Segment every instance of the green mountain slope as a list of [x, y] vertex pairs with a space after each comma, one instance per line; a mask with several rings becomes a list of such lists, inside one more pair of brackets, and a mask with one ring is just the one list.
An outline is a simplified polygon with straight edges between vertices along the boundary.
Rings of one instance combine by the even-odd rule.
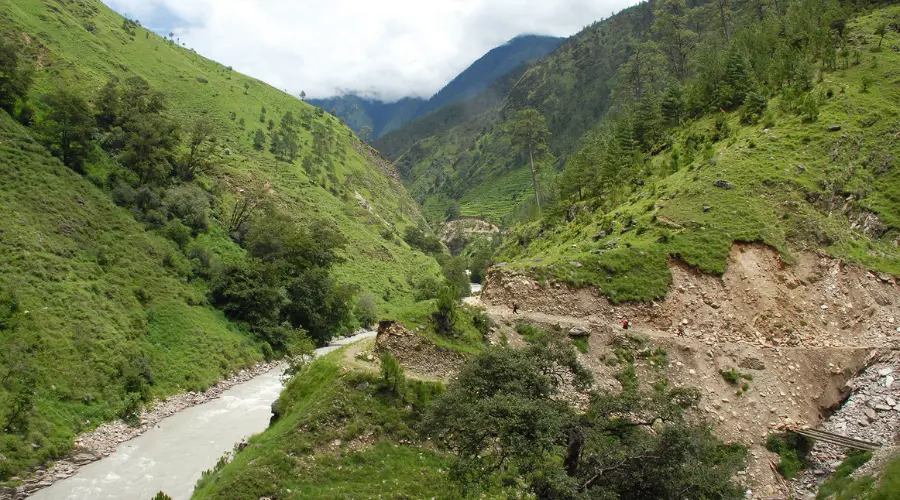
[[500, 224], [530, 197], [530, 176], [524, 156], [519, 155], [504, 132], [504, 123], [521, 109], [536, 108], [546, 117], [551, 136], [550, 148], [554, 156], [545, 160], [544, 170], [547, 184], [567, 155], [576, 149], [583, 134], [592, 128], [608, 109], [617, 68], [627, 60], [630, 40], [646, 37], [652, 22], [652, 5], [643, 2], [600, 23], [595, 23], [569, 39], [555, 51], [529, 68], [504, 90], [503, 100], [495, 103], [488, 109], [461, 122], [451, 122], [449, 127], [431, 127], [427, 116], [377, 142], [377, 147], [393, 159], [413, 197], [421, 203], [428, 220], [440, 220], [453, 199], [459, 203], [462, 215], [481, 217]]
[[[222, 313], [206, 305], [205, 286], [185, 282], [189, 263], [172, 241], [146, 230], [129, 213], [113, 204], [108, 194], [60, 164], [4, 113], [0, 112], [0, 168], [4, 181], [0, 190], [0, 276], [3, 323], [0, 338], [4, 384], [0, 392], [5, 426], [12, 419], [15, 428], [0, 434], [1, 477], [69, 450], [75, 433], [115, 416], [126, 405], [124, 385], [136, 371], [147, 370], [153, 374], [152, 395], [159, 396], [187, 390], [203, 390], [233, 370], [262, 359], [257, 341], [228, 322]], [[33, 408], [27, 407], [21, 391], [34, 391]], [[20, 407], [30, 413], [13, 419], [11, 412]]]
[[306, 101], [340, 118], [352, 129], [363, 136], [364, 128], [368, 128], [368, 136], [363, 139], [370, 140], [396, 129], [419, 115], [418, 111], [427, 100], [419, 98], [406, 98], [393, 102], [385, 102], [378, 100], [370, 99], [353, 94], [321, 99], [310, 99]]
[[[331, 116], [257, 80], [244, 76], [126, 21], [96, 0], [57, 2], [0, 0], [0, 37], [19, 49], [23, 66], [33, 67], [34, 83], [27, 98], [36, 126], [25, 129], [0, 110], [0, 168], [3, 172], [0, 224], [0, 416], [6, 425], [0, 437], [0, 481], [71, 449], [74, 434], [127, 413], [143, 402], [178, 391], [203, 389], [227, 374], [259, 360], [272, 351], [243, 324], [234, 323], [209, 305], [211, 275], [230, 263], [247, 260], [247, 252], [233, 241], [228, 229], [236, 206], [260, 192], [258, 216], [277, 213], [299, 228], [335, 227], [348, 243], [336, 251], [341, 259], [330, 275], [358, 296], [369, 295], [381, 315], [414, 302], [412, 281], [441, 273], [435, 260], [411, 249], [400, 236], [405, 228], [421, 224], [420, 213], [388, 164]], [[161, 119], [177, 127], [185, 141], [200, 116], [213, 124], [214, 152], [185, 186], [198, 187], [210, 206], [207, 228], [193, 235], [176, 219], [165, 219], [179, 180], [173, 177], [147, 188], [122, 184], [130, 179], [117, 158], [95, 147], [87, 154], [84, 176], [62, 166], [41, 143], [51, 106], [44, 96], [61, 89], [94, 101], [109, 80], [128, 86], [138, 76], [168, 101]], [[267, 150], [274, 136], [268, 123], [278, 124], [290, 112], [297, 122], [298, 154], [293, 161], [282, 161]], [[253, 148], [258, 129], [262, 131], [265, 148]], [[174, 152], [179, 159], [190, 151], [184, 141]], [[109, 138], [96, 134], [97, 144]]]
[[386, 102], [376, 99], [365, 98], [355, 94], [350, 94], [323, 99], [308, 99], [309, 103], [331, 112], [342, 119], [354, 130], [360, 133], [368, 126], [368, 139], [373, 140], [400, 129], [411, 121], [441, 108], [465, 101], [479, 94], [510, 72], [523, 65], [539, 59], [554, 50], [564, 39], [555, 37], [532, 35], [521, 35], [492, 50], [477, 60], [429, 99], [406, 98], [393, 102]]
[[[666, 295], [671, 278], [667, 261], [674, 257], [707, 273], [722, 274], [733, 242], [760, 241], [777, 248], [789, 262], [794, 251], [825, 250], [833, 256], [896, 275], [900, 274], [900, 231], [896, 127], [898, 95], [896, 76], [900, 63], [898, 50], [883, 50], [897, 44], [898, 31], [885, 28], [900, 12], [895, 5], [852, 19], [853, 6], [811, 1], [791, 4], [785, 16], [733, 27], [732, 42], [692, 78], [646, 90], [642, 98], [625, 92], [633, 88], [633, 58], [619, 73], [624, 83], [616, 103], [621, 112], [609, 116], [583, 140], [582, 148], [571, 157], [557, 182], [559, 199], [540, 221], [517, 225], [508, 238], [497, 261], [540, 277], [597, 286], [614, 301], [656, 299]], [[796, 52], [784, 47], [792, 38], [811, 41]], [[754, 52], [753, 47], [773, 47], [780, 61], [769, 67], [772, 49]], [[828, 13], [820, 18], [810, 16], [811, 11]], [[811, 45], [817, 39], [826, 41], [822, 46]], [[700, 107], [689, 113], [691, 102]]]

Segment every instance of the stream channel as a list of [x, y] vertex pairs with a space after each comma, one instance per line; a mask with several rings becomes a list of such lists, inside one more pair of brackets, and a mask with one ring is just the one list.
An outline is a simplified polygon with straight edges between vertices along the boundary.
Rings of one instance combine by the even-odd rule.
[[[83, 500], [118, 499], [150, 500], [158, 491], [164, 491], [175, 500], [188, 500], [203, 470], [211, 469], [223, 454], [232, 450], [236, 443], [267, 428], [271, 414], [271, 405], [278, 397], [283, 387], [281, 375], [284, 367], [280, 366], [227, 390], [217, 399], [188, 408], [164, 419], [158, 425], [132, 440], [120, 444], [114, 453], [102, 459], [84, 466], [72, 477], [61, 480], [31, 496], [34, 500]], [[321, 356], [338, 348], [375, 335], [375, 331], [365, 331], [316, 350], [316, 356]]]

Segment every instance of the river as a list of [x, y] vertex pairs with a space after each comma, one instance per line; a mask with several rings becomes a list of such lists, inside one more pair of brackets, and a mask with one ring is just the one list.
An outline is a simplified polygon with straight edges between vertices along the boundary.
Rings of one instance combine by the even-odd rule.
[[[132, 440], [123, 443], [109, 456], [80, 468], [78, 473], [35, 493], [30, 498], [37, 500], [82, 500], [119, 499], [150, 500], [158, 491], [163, 491], [176, 500], [188, 499], [203, 471], [212, 468], [224, 453], [233, 449], [234, 444], [266, 429], [271, 415], [271, 403], [277, 399], [283, 387], [281, 377], [283, 367], [279, 367], [227, 390], [217, 399], [184, 410], [162, 420], [158, 425]], [[318, 357], [340, 347], [375, 335], [374, 331], [366, 331], [315, 350]]]

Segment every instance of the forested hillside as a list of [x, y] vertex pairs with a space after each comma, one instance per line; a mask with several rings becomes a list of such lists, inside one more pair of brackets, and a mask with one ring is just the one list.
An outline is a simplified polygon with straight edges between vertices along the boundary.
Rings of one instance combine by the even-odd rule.
[[[587, 135], [546, 194], [541, 222], [519, 225], [507, 241], [500, 260], [514, 260], [523, 268], [572, 283], [598, 285], [612, 300], [648, 300], [666, 295], [670, 278], [667, 261], [672, 256], [709, 273], [721, 274], [734, 241], [760, 241], [779, 249], [787, 260], [795, 249], [825, 249], [833, 255], [881, 271], [900, 274], [897, 159], [898, 67], [897, 6], [864, 8], [836, 2], [805, 0], [774, 8], [726, 11], [716, 30], [696, 30], [690, 19], [698, 13], [677, 3], [658, 3], [650, 41], [637, 45], [618, 73], [611, 112]], [[678, 32], [665, 31], [672, 25], [681, 27]]]
[[366, 141], [374, 140], [402, 128], [411, 121], [441, 108], [468, 100], [490, 87], [500, 78], [524, 64], [537, 60], [555, 49], [564, 39], [555, 37], [532, 35], [521, 35], [492, 50], [477, 60], [429, 99], [406, 98], [391, 102], [365, 98], [355, 94], [350, 94], [324, 99], [309, 99], [310, 103], [332, 113], [342, 119]]
[[415, 282], [441, 276], [437, 262], [404, 242], [401, 235], [423, 223], [415, 203], [409, 198], [390, 166], [335, 118], [276, 89], [205, 58], [112, 12], [98, 0], [1, 0], [0, 7], [0, 204], [0, 420], [0, 481], [70, 450], [76, 433], [113, 418], [135, 419], [144, 403], [175, 392], [204, 389], [226, 375], [262, 359], [305, 352], [311, 340], [320, 343], [414, 302]]
[[[518, 110], [536, 108], [546, 117], [550, 133], [550, 155], [541, 159], [542, 184], [549, 187], [556, 172], [568, 153], [575, 149], [581, 136], [596, 124], [610, 106], [611, 92], [618, 69], [628, 58], [634, 41], [646, 39], [652, 24], [653, 8], [646, 2], [618, 13], [606, 21], [593, 24], [568, 40], [555, 51], [516, 78], [505, 91], [504, 99], [483, 112], [449, 128], [436, 128], [430, 138], [416, 129], [430, 119], [428, 115], [377, 143], [395, 163], [413, 197], [422, 204], [425, 215], [432, 221], [445, 217], [447, 209], [459, 205], [461, 215], [481, 217], [499, 224], [528, 199], [531, 181], [524, 157], [511, 142], [504, 125]], [[386, 144], [389, 138], [405, 134], [418, 142], [407, 141], [400, 145]]]

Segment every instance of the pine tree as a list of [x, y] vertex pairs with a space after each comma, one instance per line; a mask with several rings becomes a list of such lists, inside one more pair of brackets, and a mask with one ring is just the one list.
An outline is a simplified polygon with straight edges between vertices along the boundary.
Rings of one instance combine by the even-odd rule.
[[513, 137], [519, 148], [528, 154], [530, 163], [532, 181], [536, 204], [539, 212], [541, 208], [535, 161], [535, 156], [539, 157], [546, 153], [547, 145], [550, 135], [544, 116], [532, 107], [518, 112], [508, 124], [508, 131]]

